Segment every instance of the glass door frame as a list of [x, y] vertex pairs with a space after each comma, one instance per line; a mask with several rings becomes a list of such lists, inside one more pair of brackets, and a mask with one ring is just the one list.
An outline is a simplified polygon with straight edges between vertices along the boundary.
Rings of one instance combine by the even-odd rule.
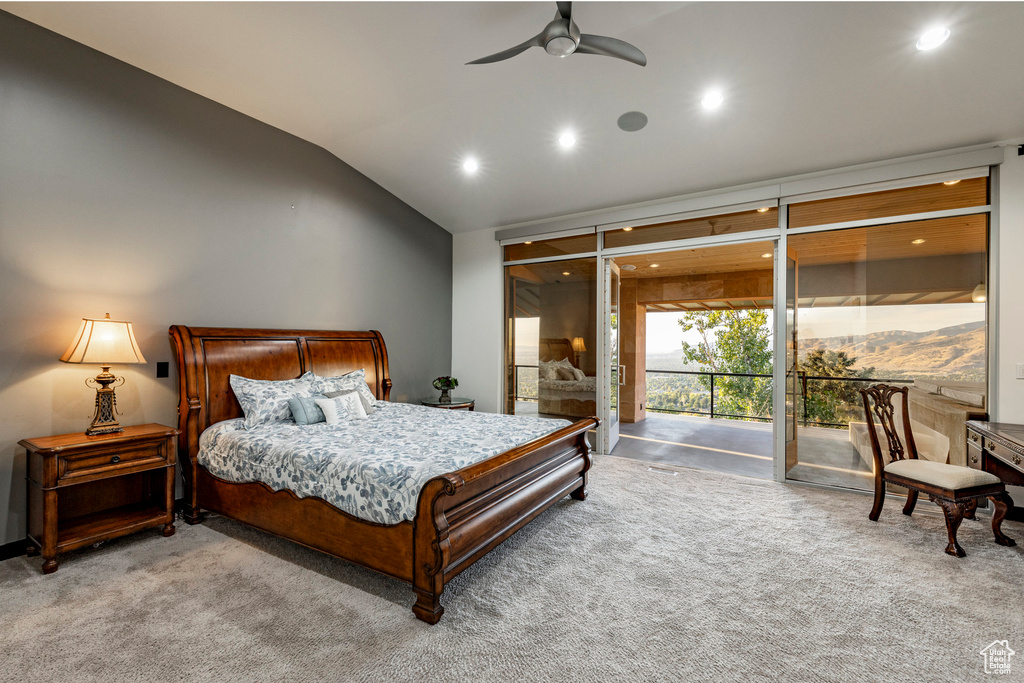
[[598, 288], [598, 356], [601, 360], [598, 378], [598, 411], [601, 423], [598, 427], [596, 449], [599, 453], [610, 454], [619, 440], [619, 410], [618, 393], [615, 407], [611, 407], [611, 394], [613, 386], [622, 384], [622, 373], [620, 341], [617, 334], [612, 332], [610, 316], [619, 313], [620, 299], [621, 273], [611, 256], [599, 259], [598, 275], [599, 279]]

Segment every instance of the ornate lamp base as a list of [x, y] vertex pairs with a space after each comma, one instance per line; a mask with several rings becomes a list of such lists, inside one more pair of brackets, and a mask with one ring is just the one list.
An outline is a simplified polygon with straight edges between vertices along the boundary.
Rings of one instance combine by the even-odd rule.
[[123, 428], [119, 424], [116, 418], [116, 399], [113, 386], [120, 386], [124, 381], [124, 377], [115, 377], [109, 370], [109, 366], [103, 366], [103, 370], [97, 377], [86, 380], [88, 386], [98, 385], [96, 396], [94, 417], [91, 426], [85, 431], [86, 435], [92, 435], [122, 432]]

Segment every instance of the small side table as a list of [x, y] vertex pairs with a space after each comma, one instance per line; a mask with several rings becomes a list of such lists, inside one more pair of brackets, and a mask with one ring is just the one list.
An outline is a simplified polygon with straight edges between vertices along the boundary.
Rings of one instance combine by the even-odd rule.
[[61, 553], [152, 527], [162, 527], [164, 536], [174, 535], [174, 491], [176, 452], [172, 444], [178, 429], [157, 424], [124, 427], [124, 432], [89, 436], [81, 432], [19, 441], [27, 453], [28, 528], [29, 555], [43, 554], [43, 574], [53, 573], [58, 567], [57, 556]]
[[426, 406], [452, 410], [465, 409], [469, 411], [474, 411], [475, 407], [475, 400], [471, 398], [459, 397], [452, 397], [450, 403], [442, 403], [436, 398], [429, 398], [421, 400], [421, 404]]

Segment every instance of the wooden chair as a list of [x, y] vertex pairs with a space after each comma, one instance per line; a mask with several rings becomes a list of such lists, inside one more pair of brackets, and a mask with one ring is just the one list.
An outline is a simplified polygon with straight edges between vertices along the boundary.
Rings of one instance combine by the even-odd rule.
[[[869, 516], [872, 521], [877, 521], [885, 500], [886, 482], [908, 488], [907, 500], [902, 512], [909, 516], [914, 510], [919, 493], [924, 493], [943, 509], [948, 535], [948, 544], [944, 552], [961, 558], [966, 554], [957, 542], [956, 535], [963, 518], [973, 518], [978, 502], [987, 497], [995, 504], [992, 525], [996, 544], [1014, 547], [1015, 541], [1001, 533], [1001, 524], [1012, 501], [1006, 492], [1004, 483], [993, 474], [965, 467], [919, 459], [910, 422], [908, 398], [908, 388], [877, 384], [861, 391], [873, 453], [875, 489], [874, 504]], [[903, 440], [897, 432], [893, 396], [900, 394], [902, 418]], [[876, 420], [884, 433], [891, 462], [885, 465]]]

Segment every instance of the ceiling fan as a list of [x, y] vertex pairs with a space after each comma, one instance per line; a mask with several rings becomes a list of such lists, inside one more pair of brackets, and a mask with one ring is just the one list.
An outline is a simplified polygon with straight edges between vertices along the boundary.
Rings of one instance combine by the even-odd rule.
[[589, 34], [582, 34], [571, 16], [572, 10], [572, 2], [557, 2], [557, 12], [555, 18], [536, 36], [514, 47], [486, 57], [469, 62], [466, 64], [488, 64], [511, 58], [532, 47], [543, 47], [547, 53], [555, 56], [564, 57], [574, 53], [601, 55], [621, 59], [645, 67], [647, 60], [643, 52], [629, 43], [613, 38]]

